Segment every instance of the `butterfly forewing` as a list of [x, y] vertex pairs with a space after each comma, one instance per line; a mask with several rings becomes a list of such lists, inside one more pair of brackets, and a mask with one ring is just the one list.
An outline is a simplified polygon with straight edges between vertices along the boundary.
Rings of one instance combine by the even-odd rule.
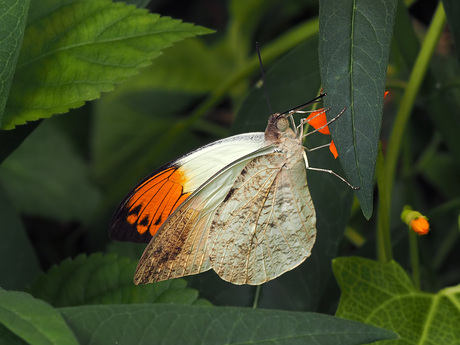
[[182, 157], [163, 166], [139, 183], [133, 190], [122, 202], [115, 213], [109, 231], [110, 237], [116, 240], [148, 243], [168, 217], [197, 189], [211, 177], [232, 162], [264, 146], [264, 133], [248, 133], [220, 140], [200, 148]]
[[266, 154], [274, 149], [268, 146], [240, 159], [229, 165], [216, 174], [199, 189], [197, 190], [182, 204], [176, 210], [160, 228], [157, 233], [148, 244], [141, 258], [136, 271], [134, 280], [136, 284], [141, 284], [185, 276], [203, 272], [211, 268], [208, 256], [207, 249], [209, 238], [209, 229], [216, 210], [228, 194], [231, 187], [243, 168], [256, 156]]
[[253, 159], [243, 170], [230, 191], [231, 197], [218, 207], [210, 232], [210, 258], [212, 267], [223, 279], [236, 284], [260, 284], [272, 279], [297, 266], [309, 256], [316, 237], [316, 221], [315, 212], [307, 186], [306, 171], [302, 155], [294, 156], [289, 163], [285, 154], [273, 153]]

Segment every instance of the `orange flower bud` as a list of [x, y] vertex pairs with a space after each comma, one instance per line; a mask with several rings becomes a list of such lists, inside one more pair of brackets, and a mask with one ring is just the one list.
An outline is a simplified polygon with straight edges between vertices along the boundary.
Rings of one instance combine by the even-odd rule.
[[330, 151], [333, 155], [335, 159], [338, 157], [338, 153], [335, 145], [333, 141], [332, 140], [329, 146]]
[[[308, 122], [312, 127], [316, 129], [320, 128], [318, 131], [323, 134], [329, 135], [330, 133], [329, 128], [325, 125], [327, 124], [326, 113], [324, 107], [313, 112], [307, 117], [306, 122]], [[325, 126], [326, 127], [322, 128], [321, 127]]]
[[406, 223], [409, 227], [411, 229], [415, 232], [421, 235], [425, 235], [429, 232], [430, 228], [429, 222], [427, 217], [423, 216], [420, 212], [413, 210], [411, 206], [405, 205], [402, 214], [401, 212], [401, 217], [402, 221]]
[[421, 235], [425, 235], [429, 232], [430, 228], [428, 220], [425, 217], [421, 216], [423, 217], [418, 217], [413, 219], [410, 223], [410, 226], [412, 230]]

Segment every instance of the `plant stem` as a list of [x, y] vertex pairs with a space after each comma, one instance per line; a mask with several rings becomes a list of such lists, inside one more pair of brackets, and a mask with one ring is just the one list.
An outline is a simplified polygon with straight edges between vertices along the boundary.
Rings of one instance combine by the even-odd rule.
[[410, 254], [412, 270], [412, 279], [414, 284], [416, 288], [420, 290], [420, 268], [419, 261], [418, 244], [417, 240], [418, 242], [417, 234], [409, 228], [409, 240]]
[[261, 285], [257, 285], [256, 288], [255, 293], [254, 300], [252, 308], [255, 309], [258, 307], [258, 304], [260, 296]]
[[393, 187], [396, 167], [401, 148], [401, 144], [405, 131], [406, 126], [408, 121], [417, 95], [420, 89], [423, 80], [427, 72], [428, 66], [438, 41], [446, 22], [446, 19], [442, 2], [439, 2], [438, 6], [413, 68], [409, 80], [408, 84], [401, 101], [401, 105], [398, 111], [390, 137], [386, 157], [386, 167], [385, 171], [386, 185], [388, 196], [388, 203], [391, 199], [391, 194]]
[[388, 190], [385, 185], [386, 182], [385, 169], [383, 154], [380, 143], [378, 152], [376, 173], [377, 177], [378, 194], [379, 200], [378, 218], [377, 229], [377, 254], [379, 262], [387, 262], [393, 259], [391, 242], [391, 238], [389, 222], [389, 211]]

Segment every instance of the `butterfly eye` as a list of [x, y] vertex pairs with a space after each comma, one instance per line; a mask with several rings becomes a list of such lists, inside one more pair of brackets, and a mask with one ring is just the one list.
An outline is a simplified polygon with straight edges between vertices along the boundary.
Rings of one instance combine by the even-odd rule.
[[279, 131], [284, 132], [289, 126], [289, 122], [286, 117], [282, 116], [280, 116], [277, 120], [276, 125]]

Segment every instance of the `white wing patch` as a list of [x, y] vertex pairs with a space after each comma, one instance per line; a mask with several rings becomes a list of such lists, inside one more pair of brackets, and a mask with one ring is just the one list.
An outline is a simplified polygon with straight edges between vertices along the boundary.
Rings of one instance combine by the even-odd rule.
[[176, 164], [180, 165], [187, 178], [184, 184], [184, 192], [194, 191], [220, 170], [235, 161], [245, 156], [266, 146], [263, 132], [255, 132], [232, 136], [206, 145], [177, 160]]
[[241, 172], [225, 201], [218, 207], [210, 231], [209, 257], [213, 269], [225, 280], [237, 284], [259, 284], [275, 278], [287, 271], [293, 269], [309, 257], [316, 237], [316, 216], [307, 185], [305, 166], [301, 154], [290, 159], [301, 158], [286, 164], [286, 154], [272, 153], [252, 160]]

